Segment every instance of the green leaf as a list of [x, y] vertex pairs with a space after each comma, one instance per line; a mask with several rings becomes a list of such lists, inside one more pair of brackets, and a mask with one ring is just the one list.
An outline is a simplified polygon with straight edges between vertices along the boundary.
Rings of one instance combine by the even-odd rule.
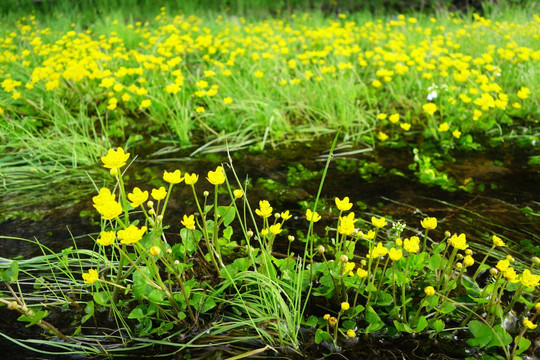
[[27, 322], [30, 323], [25, 326], [29, 327], [38, 323], [50, 313], [47, 311], [39, 310], [33, 312], [29, 315], [22, 315], [17, 319], [20, 321]]
[[454, 305], [450, 302], [446, 302], [438, 311], [444, 314], [448, 314], [454, 311], [455, 309], [455, 305]]
[[82, 317], [81, 322], [81, 324], [84, 324], [88, 319], [94, 315], [94, 310], [95, 308], [94, 303], [93, 301], [89, 301], [86, 306], [84, 310], [86, 314], [86, 315]]
[[414, 331], [408, 324], [399, 322], [400, 321], [394, 320], [394, 325], [398, 331], [402, 332], [413, 333]]
[[429, 266], [430, 270], [435, 271], [439, 269], [442, 260], [442, 256], [438, 254], [436, 254], [431, 256], [428, 263], [428, 268]]
[[370, 324], [366, 329], [366, 333], [374, 332], [380, 330], [384, 325], [379, 316], [371, 306], [368, 306], [365, 318]]
[[329, 334], [325, 331], [321, 329], [317, 329], [315, 335], [315, 342], [316, 344], [320, 344], [323, 340], [330, 342], [332, 341], [332, 338], [330, 334]]
[[153, 288], [148, 284], [146, 277], [152, 278], [151, 274], [151, 270], [147, 267], [139, 267], [133, 274], [133, 293], [135, 298], [139, 298], [149, 295]]
[[111, 295], [109, 292], [105, 291], [100, 291], [102, 292], [98, 292], [94, 293], [93, 298], [94, 302], [100, 305], [105, 306], [109, 306]]
[[382, 306], [386, 306], [392, 304], [393, 300], [393, 299], [392, 295], [386, 292], [379, 292], [377, 299], [376, 304]]
[[357, 325], [355, 321], [349, 320], [344, 320], [342, 324], [342, 328], [347, 329], [354, 329]]
[[17, 261], [13, 261], [8, 269], [5, 270], [1, 275], [3, 281], [10, 283], [17, 281], [18, 277], [19, 269], [18, 263]]
[[164, 303], [165, 295], [162, 290], [157, 289], [153, 289], [148, 296], [149, 300], [154, 303], [156, 304], [163, 305]]
[[485, 347], [492, 340], [493, 334], [491, 327], [479, 321], [474, 320], [469, 322], [468, 326], [469, 330], [474, 337], [474, 338], [466, 340], [470, 346], [480, 347]]
[[223, 219], [223, 223], [226, 227], [227, 226], [234, 220], [235, 216], [235, 211], [233, 207], [225, 206], [218, 206], [217, 212], [219, 216]]
[[147, 315], [145, 314], [146, 306], [144, 305], [139, 305], [131, 311], [128, 316], [128, 319], [137, 319], [139, 320], [145, 317]]
[[516, 354], [520, 354], [527, 350], [530, 346], [531, 345], [531, 341], [528, 339], [524, 337], [521, 337], [518, 343], [518, 348], [517, 346]]
[[434, 329], [437, 332], [439, 332], [443, 330], [445, 326], [445, 324], [442, 320], [438, 319], [438, 320], [431, 322], [430, 327]]
[[487, 343], [487, 348], [495, 346], [504, 347], [508, 345], [513, 342], [512, 336], [511, 336], [499, 325], [497, 325], [493, 327], [493, 329], [498, 336], [493, 335], [491, 340], [488, 345]]
[[416, 332], [422, 332], [428, 325], [428, 323], [425, 317], [426, 316], [420, 316], [420, 317], [417, 324], [416, 325]]
[[309, 327], [317, 325], [318, 321], [318, 317], [311, 315], [313, 316], [309, 316], [302, 324], [308, 327]]
[[233, 233], [233, 230], [231, 226], [227, 226], [223, 231], [223, 237], [228, 241], [230, 241], [231, 238]]

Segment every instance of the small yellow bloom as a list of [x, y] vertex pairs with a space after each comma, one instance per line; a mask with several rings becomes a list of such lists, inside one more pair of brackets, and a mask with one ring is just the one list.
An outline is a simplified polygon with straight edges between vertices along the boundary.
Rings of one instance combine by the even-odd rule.
[[540, 281], [540, 275], [536, 275], [531, 273], [529, 269], [525, 269], [523, 273], [521, 279], [521, 283], [525, 286], [529, 288], [534, 288], [539, 285]]
[[350, 306], [351, 305], [347, 302], [342, 302], [341, 305], [341, 309], [342, 311], [346, 311], [349, 310]]
[[328, 321], [328, 322], [331, 327], [335, 327], [338, 323], [338, 322], [337, 318], [333, 317], [330, 317]]
[[141, 191], [141, 189], [137, 187], [135, 187], [132, 193], [128, 193], [128, 198], [131, 202], [130, 205], [134, 208], [136, 208], [148, 200], [148, 195], [149, 197], [148, 191]]
[[152, 102], [150, 99], [144, 99], [146, 100], [142, 100], [140, 104], [139, 109], [142, 109], [140, 110], [147, 108], [151, 106]]
[[370, 254], [369, 254], [371, 258], [376, 258], [384, 256], [388, 254], [388, 249], [385, 247], [383, 245], [380, 241], [372, 250]]
[[184, 177], [185, 184], [189, 185], [193, 185], [198, 181], [199, 175], [194, 173], [192, 174], [188, 174], [186, 173]]
[[92, 284], [96, 282], [99, 278], [99, 276], [96, 270], [94, 269], [88, 269], [90, 270], [86, 273], [83, 273], [82, 276], [83, 279], [85, 284]]
[[436, 104], [432, 103], [428, 103], [423, 105], [423, 109], [427, 114], [432, 115], [436, 112], [438, 108], [437, 108]]
[[470, 255], [468, 255], [464, 257], [463, 261], [463, 265], [468, 267], [473, 265], [474, 263], [474, 258]]
[[388, 139], [389, 138], [388, 135], [381, 131], [379, 131], [378, 135], [377, 135], [379, 140], [382, 141], [384, 141]]
[[139, 229], [137, 226], [133, 225], [129, 225], [127, 229], [119, 230], [117, 236], [118, 234], [118, 238], [122, 244], [132, 244], [138, 242], [143, 236], [147, 229], [147, 228], [148, 227], [144, 226]]
[[504, 260], [500, 260], [497, 264], [496, 267], [499, 271], [503, 272], [507, 270], [510, 264], [509, 260], [505, 259]]
[[194, 110], [198, 113], [203, 113], [205, 112], [205, 108], [200, 106], [201, 107], [198, 107]]
[[373, 216], [371, 219], [372, 224], [376, 227], [378, 228], [382, 228], [383, 227], [387, 224], [386, 219], [383, 217], [377, 219], [377, 218]]
[[231, 104], [233, 101], [233, 99], [229, 97], [225, 97], [223, 100], [224, 104]]
[[450, 127], [448, 123], [447, 122], [443, 122], [445, 123], [440, 124], [438, 128], [439, 133], [440, 132], [444, 132], [448, 131]]
[[257, 70], [256, 72], [255, 70], [254, 76], [257, 78], [263, 78], [264, 76], [264, 72], [263, 72], [259, 70]]
[[150, 254], [153, 256], [159, 256], [161, 252], [161, 251], [160, 247], [156, 246], [152, 246], [149, 250]]
[[457, 129], [452, 132], [453, 137], [456, 137], [454, 138], [459, 139], [462, 133]]
[[270, 205], [270, 203], [266, 200], [261, 200], [263, 201], [259, 201], [259, 209], [256, 209], [255, 211], [257, 215], [263, 218], [267, 218], [271, 216], [272, 215], [273, 209]]
[[410, 130], [411, 126], [411, 124], [409, 123], [401, 123], [400, 126], [403, 130], [407, 131]]
[[424, 290], [425, 294], [428, 296], [432, 296], [435, 294], [435, 290], [434, 287], [430, 286], [427, 286]]
[[352, 329], [348, 329], [346, 333], [349, 338], [355, 338], [356, 336], [356, 334], [354, 330]]
[[520, 99], [524, 99], [528, 98], [531, 93], [531, 92], [527, 87], [523, 87], [518, 91], [517, 95]]
[[403, 246], [406, 251], [410, 253], [415, 253], [419, 251], [420, 249], [420, 239], [416, 236], [411, 236], [409, 240], [409, 238], [404, 239], [404, 244]]
[[292, 216], [289, 212], [289, 210], [284, 211], [286, 212], [281, 212], [280, 214], [281, 218], [285, 221], [291, 218]]
[[110, 201], [105, 201], [98, 203], [94, 203], [94, 205], [93, 205], [96, 209], [101, 215], [104, 220], [111, 220], [115, 218], [121, 214], [123, 210], [121, 206], [117, 201], [113, 200], [108, 200]]
[[508, 267], [506, 271], [504, 271], [503, 275], [505, 279], [506, 280], [513, 283], [518, 282], [517, 278], [518, 276], [518, 274], [516, 273], [514, 268], [510, 267]]
[[395, 124], [395, 123], [399, 122], [400, 118], [400, 115], [396, 113], [395, 114], [391, 114], [388, 119], [389, 119], [391, 123]]
[[437, 219], [434, 217], [428, 217], [422, 220], [421, 221], [421, 226], [425, 229], [433, 230], [434, 229], [437, 227]]
[[225, 174], [223, 168], [220, 166], [218, 166], [215, 171], [209, 171], [207, 176], [207, 180], [212, 184], [215, 185], [219, 185], [224, 183], [225, 181]]
[[101, 232], [100, 233], [100, 237], [95, 241], [99, 244], [103, 246], [108, 246], [113, 244], [115, 239], [115, 232], [113, 231], [103, 231]]
[[389, 256], [392, 261], [397, 261], [401, 259], [403, 254], [401, 249], [391, 248], [389, 251]]
[[184, 215], [182, 221], [181, 219], [181, 224], [186, 228], [189, 230], [194, 230], [195, 228], [195, 224], [194, 215], [189, 215], [191, 216]]
[[452, 236], [449, 241], [452, 246], [460, 250], [464, 250], [468, 248], [468, 246], [466, 243], [466, 235], [462, 233], [459, 236], [455, 234], [453, 235]]
[[536, 329], [537, 325], [538, 324], [535, 324], [526, 317], [525, 317], [523, 321], [524, 326], [529, 329], [532, 330]]
[[269, 231], [269, 229], [267, 228], [265, 228], [261, 230], [261, 235], [264, 236], [268, 235]]
[[243, 191], [240, 189], [235, 189], [233, 192], [233, 194], [234, 198], [238, 199], [242, 197], [243, 195]]
[[353, 234], [355, 230], [355, 228], [354, 224], [358, 220], [354, 219], [354, 213], [352, 212], [347, 215], [348, 216], [340, 217], [339, 219], [338, 232], [343, 235], [349, 235]]
[[496, 246], [500, 247], [504, 247], [505, 245], [504, 241], [497, 236], [498, 235], [493, 235], [492, 237], [493, 245]]
[[306, 212], [306, 219], [309, 221], [318, 222], [321, 218], [321, 216], [316, 212], [312, 212], [312, 210], [311, 209], [307, 209]]
[[387, 118], [387, 114], [383, 113], [379, 113], [377, 116], [377, 119], [382, 120], [386, 119]]
[[282, 232], [281, 225], [281, 223], [277, 223], [275, 224], [270, 226], [269, 229], [272, 234], [277, 235]]
[[361, 278], [363, 278], [367, 277], [368, 273], [365, 269], [361, 268], [358, 268], [357, 271], [357, 276]]
[[171, 184], [177, 184], [184, 180], [181, 176], [181, 171], [179, 170], [175, 170], [175, 171], [171, 173], [166, 171], [164, 171], [163, 177], [164, 181], [165, 181]]
[[151, 195], [156, 201], [162, 200], [166, 197], [167, 193], [165, 187], [161, 187], [158, 189], [152, 189]]
[[327, 321], [330, 319], [330, 314], [325, 314], [323, 317], [324, 320]]
[[343, 200], [340, 200], [340, 199], [336, 197], [335, 200], [336, 205], [339, 210], [342, 211], [347, 211], [351, 209], [353, 205], [353, 204], [349, 202], [349, 198], [348, 197], [344, 197]]
[[109, 149], [107, 155], [101, 158], [105, 168], [119, 168], [125, 165], [131, 153], [125, 153], [123, 149], [119, 146], [117, 150]]

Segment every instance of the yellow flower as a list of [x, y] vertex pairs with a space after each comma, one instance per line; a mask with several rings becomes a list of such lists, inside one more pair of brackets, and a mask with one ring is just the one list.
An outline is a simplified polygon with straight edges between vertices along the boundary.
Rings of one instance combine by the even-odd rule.
[[503, 274], [506, 280], [510, 282], [517, 282], [516, 278], [517, 280], [518, 275], [512, 267], [508, 267], [507, 269]]
[[99, 276], [96, 270], [94, 269], [88, 269], [90, 270], [86, 273], [83, 273], [82, 276], [84, 283], [88, 284], [92, 284], [96, 282], [99, 278]]
[[141, 189], [137, 187], [135, 187], [132, 193], [128, 193], [128, 198], [131, 202], [130, 205], [134, 208], [136, 208], [148, 200], [148, 195], [149, 197], [148, 191], [141, 191]]
[[368, 273], [365, 269], [361, 268], [358, 268], [357, 271], [357, 276], [361, 278], [363, 278], [367, 277]]
[[400, 126], [403, 130], [407, 131], [410, 130], [411, 126], [411, 124], [409, 123], [401, 123]]
[[103, 246], [108, 246], [113, 244], [115, 239], [115, 235], [114, 231], [103, 231], [101, 232], [100, 233], [100, 237], [95, 241], [99, 244]]
[[194, 185], [198, 180], [199, 175], [194, 173], [192, 174], [190, 174], [186, 173], [184, 177], [185, 184], [190, 185]]
[[440, 124], [438, 128], [438, 131], [441, 132], [445, 132], [449, 130], [449, 128], [450, 128], [448, 123], [447, 122], [443, 122], [445, 123]]
[[382, 84], [382, 83], [378, 80], [376, 79], [372, 81], [372, 86], [373, 86], [377, 88], [383, 85]]
[[518, 91], [517, 95], [519, 98], [524, 99], [528, 98], [531, 93], [531, 92], [527, 87], [523, 87]]
[[321, 218], [321, 216], [316, 212], [312, 212], [312, 210], [311, 209], [307, 209], [306, 212], [306, 219], [309, 221], [318, 222]]
[[276, 235], [282, 232], [281, 225], [281, 223], [277, 223], [275, 224], [270, 226], [269, 229], [272, 234]]
[[215, 185], [219, 185], [224, 183], [225, 181], [225, 174], [223, 168], [220, 166], [218, 166], [215, 171], [209, 171], [208, 174], [207, 179], [211, 184]]
[[194, 110], [198, 113], [202, 113], [205, 112], [205, 108], [203, 107], [198, 107]]
[[463, 265], [468, 267], [473, 265], [474, 263], [474, 258], [470, 255], [468, 255], [464, 257], [463, 261]]
[[457, 129], [453, 131], [452, 134], [455, 138], [459, 139], [462, 133]]
[[151, 195], [154, 199], [158, 201], [163, 199], [166, 197], [167, 193], [165, 187], [161, 187], [158, 189], [152, 189]]
[[381, 242], [379, 242], [376, 247], [373, 248], [370, 254], [369, 254], [371, 258], [376, 258], [384, 256], [388, 254], [388, 250], [386, 247], [385, 248]]
[[504, 247], [505, 245], [504, 241], [497, 236], [498, 235], [493, 235], [492, 237], [493, 245], [496, 246], [500, 247]]
[[354, 330], [352, 329], [348, 329], [346, 333], [349, 338], [355, 338], [356, 336], [356, 334]]
[[400, 118], [400, 115], [396, 113], [391, 115], [390, 115], [388, 119], [389, 119], [391, 123], [395, 124], [395, 123], [399, 122]]
[[535, 324], [526, 317], [525, 317], [523, 321], [524, 326], [529, 329], [532, 330], [536, 329], [537, 325], [538, 324]]
[[181, 220], [181, 224], [185, 226], [184, 227], [190, 230], [194, 230], [195, 228], [195, 224], [194, 215], [189, 215], [191, 216], [184, 215], [183, 218], [183, 220]]
[[268, 228], [265, 228], [261, 230], [261, 234], [262, 236], [266, 236], [267, 235], [269, 231]]
[[466, 243], [466, 235], [462, 233], [459, 236], [455, 234], [453, 235], [452, 236], [449, 241], [452, 246], [460, 250], [464, 250], [468, 248], [468, 246]]
[[224, 104], [231, 104], [233, 101], [233, 99], [229, 97], [225, 97], [223, 100]]
[[521, 283], [527, 287], [532, 288], [533, 288], [539, 285], [540, 281], [540, 275], [536, 275], [531, 273], [529, 269], [525, 269], [527, 270], [524, 270], [521, 279]]
[[118, 238], [122, 244], [132, 244], [138, 242], [143, 236], [147, 229], [146, 225], [140, 228], [140, 229], [134, 225], [129, 225], [128, 229], [119, 230], [117, 236], [118, 234]]
[[288, 210], [284, 212], [281, 212], [280, 217], [281, 215], [281, 218], [285, 221], [291, 218], [292, 216], [289, 212], [289, 210]]
[[328, 321], [328, 322], [331, 327], [335, 327], [338, 323], [338, 319], [334, 317], [330, 317]]
[[175, 170], [174, 172], [170, 173], [166, 171], [164, 171], [163, 180], [171, 184], [177, 184], [184, 180], [181, 176], [181, 171], [179, 170]]
[[434, 217], [428, 217], [422, 220], [421, 221], [421, 226], [425, 229], [433, 230], [434, 229], [437, 227], [437, 219]]
[[342, 302], [341, 305], [341, 309], [342, 311], [346, 311], [349, 310], [350, 306], [351, 305], [347, 302]]
[[392, 261], [397, 261], [401, 259], [403, 254], [401, 249], [391, 248], [389, 251], [389, 256]]
[[434, 287], [430, 286], [427, 286], [424, 290], [425, 294], [428, 296], [432, 296], [435, 294], [435, 290]]
[[510, 264], [510, 261], [506, 259], [502, 260], [501, 260], [497, 263], [496, 267], [499, 271], [503, 272], [507, 270]]
[[351, 271], [354, 269], [355, 265], [355, 263], [353, 262], [348, 262], [344, 265], [343, 272], [341, 273], [345, 274], [349, 274], [349, 276], [353, 276], [355, 274]]
[[403, 246], [406, 251], [410, 253], [415, 253], [419, 251], [420, 249], [420, 239], [416, 236], [411, 236], [411, 239], [407, 238], [404, 240], [404, 244]]
[[371, 219], [372, 224], [376, 227], [379, 228], [380, 228], [384, 227], [387, 223], [385, 218], [384, 217], [377, 219], [377, 218], [373, 216]]
[[388, 139], [388, 135], [381, 131], [379, 131], [378, 136], [377, 134], [379, 140], [382, 141], [384, 141]]
[[363, 237], [364, 239], [371, 240], [375, 237], [375, 232], [373, 230], [369, 230], [367, 234], [362, 233], [364, 232], [359, 232], [359, 236]]
[[261, 200], [263, 201], [259, 201], [259, 209], [256, 209], [255, 211], [257, 215], [263, 218], [267, 218], [271, 216], [272, 214], [273, 209], [270, 205], [270, 203], [266, 200]]
[[263, 78], [264, 76], [264, 72], [263, 72], [259, 70], [257, 70], [254, 74], [255, 77], [258, 78]]
[[233, 196], [237, 199], [241, 198], [243, 195], [243, 191], [240, 189], [235, 189], [233, 192]]
[[105, 168], [119, 168], [125, 165], [129, 157], [130, 153], [124, 153], [124, 151], [120, 146], [116, 151], [112, 149], [109, 149], [107, 155], [101, 158]]
[[150, 254], [153, 256], [159, 256], [161, 252], [161, 249], [157, 246], [152, 246], [149, 250]]
[[93, 205], [96, 209], [102, 216], [103, 219], [107, 220], [111, 220], [118, 216], [122, 213], [122, 208], [120, 204], [115, 200], [115, 195], [110, 193], [110, 190], [106, 188], [102, 188], [98, 196], [93, 197]]
[[347, 211], [351, 209], [353, 204], [349, 202], [349, 198], [347, 197], [343, 198], [343, 200], [340, 200], [340, 199], [336, 197], [335, 200], [336, 205], [339, 210], [342, 211]]
[[377, 119], [382, 120], [386, 119], [387, 118], [387, 114], [383, 113], [379, 113], [377, 116]]
[[354, 219], [354, 213], [352, 212], [347, 215], [348, 216], [340, 217], [339, 220], [338, 232], [343, 235], [349, 235], [353, 234], [355, 230], [355, 228], [354, 224], [358, 220]]
[[431, 103], [426, 103], [428, 104], [424, 104], [423, 107], [424, 112], [428, 113], [429, 115], [433, 115], [437, 110], [438, 109], [436, 105], [437, 104]]
[[142, 109], [140, 110], [147, 108], [151, 106], [152, 102], [150, 99], [144, 99], [146, 100], [142, 100], [140, 104], [139, 109]]

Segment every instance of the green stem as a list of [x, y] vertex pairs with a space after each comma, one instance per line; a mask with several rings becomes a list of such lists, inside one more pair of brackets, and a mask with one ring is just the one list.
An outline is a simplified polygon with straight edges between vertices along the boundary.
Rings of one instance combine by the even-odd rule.
[[473, 281], [477, 280], [476, 279], [476, 278], [481, 270], [482, 266], [484, 265], [486, 261], [489, 257], [496, 246], [494, 245], [493, 245], [485, 256], [480, 264], [472, 277]]

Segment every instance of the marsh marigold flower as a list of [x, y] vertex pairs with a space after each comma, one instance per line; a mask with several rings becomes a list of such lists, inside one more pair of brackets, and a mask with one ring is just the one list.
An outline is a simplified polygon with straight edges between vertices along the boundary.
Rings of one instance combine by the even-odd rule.
[[234, 198], [238, 199], [242, 197], [243, 195], [243, 191], [240, 189], [235, 189], [233, 192], [233, 194]]
[[192, 174], [188, 174], [186, 173], [184, 177], [185, 184], [188, 185], [193, 185], [198, 181], [199, 175], [194, 173]]
[[341, 305], [341, 309], [342, 311], [346, 311], [349, 310], [350, 306], [351, 305], [347, 302], [342, 302]]
[[132, 244], [137, 242], [142, 239], [143, 236], [147, 229], [147, 228], [148, 227], [144, 226], [139, 229], [137, 226], [133, 225], [129, 225], [127, 229], [125, 229], [119, 230], [117, 234], [118, 238], [122, 244]]
[[402, 250], [401, 249], [391, 248], [389, 251], [389, 256], [392, 261], [397, 261], [401, 259], [403, 254]]
[[98, 279], [99, 278], [98, 273], [95, 269], [88, 269], [90, 270], [86, 273], [83, 273], [82, 276], [83, 279], [85, 284], [91, 284], [95, 283]]
[[525, 286], [529, 288], [533, 288], [539, 285], [540, 281], [540, 275], [536, 275], [531, 273], [529, 269], [525, 269], [527, 270], [524, 270], [521, 279], [521, 283]]
[[269, 230], [272, 234], [277, 235], [282, 232], [281, 225], [281, 223], [277, 223], [275, 224], [270, 226], [269, 229]]
[[390, 122], [394, 124], [398, 122], [399, 122], [400, 118], [400, 115], [396, 113], [395, 114], [391, 114], [388, 118]]
[[336, 197], [335, 200], [336, 205], [339, 210], [342, 211], [347, 211], [351, 209], [353, 205], [349, 200], [349, 197], [344, 197], [343, 200], [340, 200], [340, 199]]
[[100, 233], [100, 237], [95, 241], [99, 244], [103, 246], [108, 246], [113, 244], [115, 239], [115, 232], [113, 231], [103, 231], [101, 232]]
[[110, 190], [106, 188], [102, 188], [99, 195], [93, 197], [93, 205], [96, 209], [101, 215], [104, 220], [111, 220], [115, 218], [121, 214], [123, 210], [121, 206], [115, 199], [115, 195], [111, 194]]
[[267, 218], [271, 216], [273, 211], [273, 209], [270, 205], [270, 203], [266, 200], [263, 200], [259, 201], [259, 209], [256, 209], [255, 211], [257, 215], [263, 218]]
[[387, 224], [386, 219], [383, 217], [377, 219], [377, 218], [373, 216], [371, 219], [372, 224], [376, 227], [378, 228], [382, 228], [383, 227]]
[[498, 235], [493, 235], [492, 237], [493, 245], [499, 247], [504, 247], [505, 245], [504, 241], [497, 236]]
[[421, 226], [425, 229], [433, 230], [434, 229], [437, 227], [437, 219], [434, 217], [428, 217], [422, 220], [421, 221]]
[[181, 219], [181, 224], [185, 226], [184, 227], [190, 230], [194, 230], [195, 228], [195, 224], [194, 215], [189, 215], [191, 216], [184, 215], [182, 221]]
[[165, 181], [171, 184], [177, 184], [184, 180], [185, 179], [181, 177], [181, 172], [180, 170], [176, 170], [173, 172], [164, 171], [163, 177], [164, 181]]
[[424, 112], [428, 113], [429, 115], [433, 115], [437, 110], [438, 109], [436, 105], [437, 104], [431, 103], [426, 103], [428, 104], [424, 104], [423, 107]]
[[507, 270], [510, 264], [510, 261], [506, 259], [499, 261], [496, 266], [497, 270], [503, 272]]
[[532, 330], [536, 329], [537, 325], [538, 324], [535, 324], [526, 317], [525, 317], [523, 321], [524, 326], [529, 329]]
[[348, 329], [346, 333], [349, 338], [355, 338], [356, 336], [356, 334], [354, 330], [352, 329]]
[[281, 218], [285, 221], [291, 218], [292, 216], [289, 212], [289, 210], [284, 211], [286, 212], [281, 212], [280, 214]]
[[505, 279], [506, 280], [513, 283], [518, 282], [517, 278], [518, 276], [518, 274], [516, 273], [514, 268], [510, 267], [508, 267], [506, 271], [504, 271], [503, 275]]
[[101, 158], [105, 168], [109, 168], [110, 169], [123, 167], [126, 163], [131, 153], [125, 153], [122, 147], [118, 147], [117, 150], [109, 149], [107, 155]]
[[142, 204], [147, 201], [149, 196], [148, 191], [143, 192], [140, 188], [136, 187], [135, 186], [132, 193], [128, 193], [128, 198], [131, 202], [130, 205], [134, 208], [136, 208]]
[[225, 181], [225, 174], [223, 168], [220, 166], [218, 166], [215, 171], [209, 171], [207, 177], [207, 179], [211, 184], [216, 185], [220, 185], [224, 183]]
[[150, 254], [153, 256], [159, 256], [161, 252], [161, 249], [157, 246], [152, 246], [149, 250]]
[[380, 241], [372, 250], [370, 254], [369, 253], [370, 258], [376, 258], [384, 256], [388, 254], [388, 249], [385, 247], [383, 245]]
[[151, 195], [156, 201], [163, 200], [166, 196], [167, 192], [165, 188], [166, 187], [161, 187], [158, 189], [152, 189]]
[[348, 216], [340, 217], [339, 220], [338, 232], [343, 235], [349, 235], [353, 234], [355, 230], [355, 228], [354, 224], [358, 220], [354, 219], [354, 213], [352, 212], [347, 215]]
[[306, 212], [306, 219], [309, 221], [318, 222], [321, 218], [321, 216], [316, 212], [312, 212], [312, 210], [311, 209], [307, 209]]
[[452, 246], [460, 250], [464, 250], [468, 248], [468, 246], [466, 243], [466, 235], [462, 233], [459, 236], [455, 234], [451, 236], [451, 237], [449, 241]]
[[430, 286], [427, 286], [424, 290], [425, 294], [428, 296], [432, 296], [435, 294], [435, 290], [434, 287]]
[[473, 265], [474, 263], [474, 258], [470, 255], [468, 255], [464, 257], [463, 261], [463, 265], [468, 267]]
[[415, 253], [419, 251], [420, 249], [420, 239], [416, 236], [411, 236], [410, 238], [406, 238], [404, 241], [404, 245], [403, 246], [406, 251], [410, 253]]

